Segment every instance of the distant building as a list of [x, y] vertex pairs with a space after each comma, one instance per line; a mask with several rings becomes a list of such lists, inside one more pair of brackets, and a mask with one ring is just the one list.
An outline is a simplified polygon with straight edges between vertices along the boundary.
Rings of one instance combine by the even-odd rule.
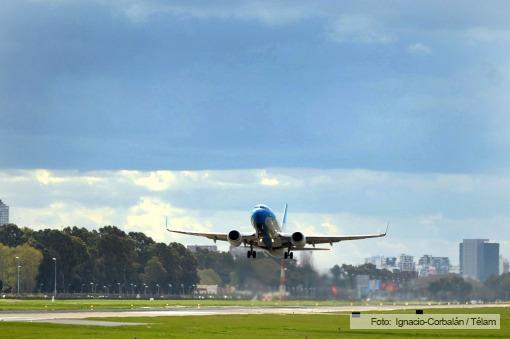
[[365, 259], [365, 264], [371, 264], [375, 265], [377, 269], [382, 269], [385, 263], [385, 258], [386, 257], [382, 256], [377, 255], [379, 256], [374, 256], [366, 258]]
[[502, 256], [500, 256], [499, 261], [499, 275], [509, 273], [509, 267], [510, 269], [509, 261], [505, 258]]
[[387, 269], [391, 271], [392, 270], [396, 268], [397, 268], [397, 258], [395, 257], [387, 257], [379, 255], [375, 256], [371, 257], [365, 258], [365, 264], [369, 263], [375, 265], [377, 269]]
[[492, 275], [499, 275], [499, 243], [489, 243], [487, 239], [463, 239], [463, 242], [459, 244], [459, 252], [460, 274], [465, 277], [481, 281], [484, 281]]
[[415, 266], [414, 257], [410, 255], [402, 254], [399, 256], [398, 267], [402, 272], [412, 272], [416, 271]]
[[206, 250], [212, 252], [218, 252], [217, 246], [215, 245], [189, 245], [188, 244], [187, 249], [193, 253], [197, 252], [197, 250]]
[[460, 266], [458, 265], [450, 265], [449, 272], [449, 273], [460, 274]]
[[218, 285], [212, 285], [198, 284], [196, 287], [197, 293], [200, 295], [217, 295], [218, 293]]
[[396, 268], [397, 266], [397, 257], [386, 257], [385, 262], [385, 268]]
[[421, 276], [439, 275], [448, 274], [450, 271], [450, 262], [448, 257], [435, 257], [431, 255], [423, 255], [418, 261], [418, 275]]
[[356, 275], [355, 278], [356, 288], [357, 298], [365, 298], [367, 297], [370, 290], [369, 286], [370, 280], [368, 275]]
[[0, 200], [0, 225], [8, 224], [9, 222], [9, 206], [8, 206]]

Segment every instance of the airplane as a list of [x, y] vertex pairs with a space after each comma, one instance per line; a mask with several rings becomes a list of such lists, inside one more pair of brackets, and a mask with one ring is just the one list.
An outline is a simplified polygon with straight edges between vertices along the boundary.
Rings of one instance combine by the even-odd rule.
[[[178, 230], [166, 229], [170, 232], [196, 236], [200, 236], [217, 241], [228, 241], [233, 248], [242, 245], [251, 247], [247, 252], [247, 258], [256, 258], [257, 253], [253, 248], [258, 248], [268, 253], [272, 256], [287, 259], [293, 259], [293, 251], [329, 250], [329, 248], [316, 248], [315, 244], [324, 244], [329, 243], [332, 247], [333, 243], [343, 241], [382, 237], [386, 236], [389, 224], [384, 233], [364, 235], [332, 236], [305, 236], [302, 232], [284, 233], [283, 230], [286, 224], [287, 216], [287, 203], [285, 206], [281, 226], [278, 222], [275, 215], [269, 207], [263, 204], [257, 204], [254, 208], [251, 215], [251, 223], [255, 231], [254, 233], [242, 233], [237, 230], [232, 230], [228, 233], [213, 233], [191, 232]], [[305, 245], [313, 245], [309, 248]]]

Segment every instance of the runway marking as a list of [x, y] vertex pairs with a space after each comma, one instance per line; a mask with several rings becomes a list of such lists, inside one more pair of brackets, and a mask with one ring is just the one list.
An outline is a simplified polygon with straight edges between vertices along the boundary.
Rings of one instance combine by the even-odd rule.
[[72, 325], [93, 326], [110, 327], [129, 326], [133, 326], [146, 325], [146, 323], [125, 322], [103, 321], [83, 319], [45, 319], [47, 320], [42, 320], [30, 321], [33, 322], [48, 323], [59, 324]]

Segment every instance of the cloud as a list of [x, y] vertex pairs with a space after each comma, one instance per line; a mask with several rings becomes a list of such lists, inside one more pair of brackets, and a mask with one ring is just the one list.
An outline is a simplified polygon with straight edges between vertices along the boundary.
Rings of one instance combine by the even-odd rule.
[[125, 1], [100, 1], [104, 4], [107, 3], [122, 13], [133, 22], [138, 24], [143, 23], [155, 16], [160, 15], [169, 15], [184, 18], [188, 17], [200, 19], [217, 19], [226, 20], [230, 19], [245, 20], [256, 20], [265, 24], [274, 25], [293, 23], [305, 17], [312, 15], [312, 7], [298, 3], [294, 3], [292, 7], [289, 3], [281, 2], [241, 1], [227, 1], [212, 3], [208, 3], [192, 1], [160, 1], [148, 0], [144, 1], [136, 0], [127, 0]]
[[147, 173], [143, 173], [139, 171], [128, 170], [120, 171], [120, 175], [129, 179], [133, 181], [134, 184], [141, 186], [148, 189], [152, 191], [164, 191], [170, 188], [175, 181], [175, 175], [170, 171], [152, 171]]
[[[227, 169], [279, 167], [349, 168], [410, 172], [481, 172], [508, 167], [508, 103], [507, 45], [493, 42], [469, 44], [469, 33], [479, 40], [497, 36], [503, 39], [510, 26], [499, 10], [481, 10], [474, 3], [450, 4], [398, 2], [393, 8], [374, 2], [214, 2], [120, 1], [75, 1], [1, 2], [0, 19], [4, 32], [0, 46], [2, 76], [0, 80], [0, 142], [3, 146], [0, 168], [33, 168], [90, 170]], [[419, 44], [433, 50], [434, 58], [409, 58], [406, 48], [423, 52]], [[166, 178], [146, 178], [156, 190], [170, 185]], [[261, 137], [259, 121], [275, 136], [270, 138]], [[508, 8], [504, 3], [498, 3], [498, 8]]]
[[355, 15], [357, 16], [342, 16], [335, 20], [333, 24], [330, 27], [328, 36], [333, 40], [340, 43], [352, 43], [375, 44], [388, 44], [396, 41], [396, 37], [395, 37], [376, 24], [373, 19], [365, 16]]
[[260, 177], [260, 184], [264, 186], [275, 186], [279, 185], [280, 182], [276, 178], [267, 176], [267, 170], [266, 172], [265, 170], [261, 172]]
[[[165, 227], [165, 219], [168, 218], [169, 223], [168, 227], [171, 228], [192, 231], [207, 231], [212, 225], [201, 223], [192, 217], [192, 212], [182, 209], [175, 208], [170, 204], [156, 197], [152, 197], [142, 196], [136, 205], [132, 206], [128, 209], [125, 223], [123, 227], [126, 231], [143, 232], [160, 241], [171, 237]], [[185, 240], [184, 236], [172, 234], [172, 241]]]
[[[365, 257], [378, 254], [398, 256], [402, 251], [418, 256], [426, 253], [449, 256], [455, 263], [457, 259], [458, 242], [465, 238], [489, 238], [495, 242], [510, 238], [508, 226], [510, 219], [507, 203], [510, 199], [510, 176], [506, 174], [479, 175], [471, 174], [408, 174], [359, 170], [285, 169], [209, 171], [104, 171], [98, 172], [54, 171], [40, 170], [0, 170], [0, 198], [11, 207], [11, 220], [21, 226], [29, 226], [35, 228], [73, 226], [96, 228], [110, 224], [118, 226], [126, 231], [142, 231], [159, 241], [179, 241], [185, 244], [210, 243], [209, 240], [168, 233], [163, 226], [167, 216], [170, 228], [211, 232], [227, 232], [234, 229], [244, 232], [250, 232], [249, 212], [255, 203], [261, 202], [269, 204], [281, 220], [281, 207], [286, 201], [290, 205], [286, 232], [301, 231], [306, 235], [343, 234], [365, 234], [383, 232], [387, 222], [391, 222], [388, 238], [363, 241], [346, 242], [335, 245], [330, 252], [313, 254], [318, 266], [325, 269], [341, 262], [362, 263]], [[264, 185], [260, 182], [263, 178], [279, 180], [279, 185]], [[510, 248], [502, 242], [502, 255], [509, 257]], [[162, 178], [172, 178], [168, 182], [163, 180], [166, 190], [160, 190]], [[225, 251], [229, 244], [218, 244]]]
[[[75, 200], [70, 202], [58, 201], [45, 201], [45, 207], [19, 206], [15, 205], [11, 206], [11, 221], [34, 229], [55, 228], [70, 226], [86, 227], [90, 229], [94, 229], [106, 225], [115, 224], [120, 221], [117, 217], [118, 210], [111, 207], [90, 207], [80, 203]], [[41, 199], [44, 197], [37, 197]]]
[[431, 48], [426, 45], [422, 43], [418, 42], [410, 45], [407, 47], [407, 51], [412, 54], [423, 55], [428, 55], [432, 53]]
[[510, 29], [501, 29], [485, 27], [470, 27], [464, 31], [465, 38], [468, 44], [473, 45], [477, 45], [482, 43], [487, 44], [496, 43], [503, 44], [507, 44], [510, 40]]

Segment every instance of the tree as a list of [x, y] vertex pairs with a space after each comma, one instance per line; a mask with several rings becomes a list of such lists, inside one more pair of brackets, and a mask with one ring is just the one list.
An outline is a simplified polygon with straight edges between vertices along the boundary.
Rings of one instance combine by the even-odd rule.
[[472, 291], [473, 287], [470, 283], [466, 282], [463, 278], [457, 275], [452, 274], [430, 283], [428, 287], [429, 293], [435, 298], [450, 300], [454, 299], [459, 300], [467, 300], [471, 291]]
[[143, 232], [131, 232], [127, 234], [134, 242], [134, 249], [137, 257], [137, 261], [142, 265], [146, 263], [151, 257], [151, 247], [155, 244], [154, 240], [150, 237], [146, 236]]
[[93, 264], [87, 246], [80, 237], [73, 236], [68, 233], [50, 229], [47, 229], [39, 231], [33, 232], [33, 239], [29, 239], [29, 243], [43, 252], [43, 259], [39, 269], [38, 283], [44, 286], [46, 291], [52, 291], [54, 285], [55, 263], [52, 258], [56, 258], [57, 272], [57, 290], [62, 291], [68, 291], [69, 287], [74, 291], [79, 290], [82, 283], [91, 281], [93, 272]]
[[14, 224], [5, 224], [0, 227], [0, 243], [10, 247], [15, 247], [20, 245], [26, 242], [26, 238], [25, 238], [23, 230], [19, 228]]
[[178, 243], [172, 243], [168, 246], [171, 250], [172, 254], [176, 260], [176, 265], [178, 265], [178, 270], [179, 276], [177, 277], [178, 283], [186, 286], [190, 286], [198, 282], [197, 267], [197, 262], [195, 258], [190, 251], [185, 248], [182, 244]]
[[0, 263], [2, 270], [2, 279], [4, 283], [12, 288], [16, 289], [18, 276], [18, 264], [20, 267], [20, 287], [22, 291], [30, 292], [35, 289], [39, 267], [43, 257], [41, 251], [38, 250], [26, 244], [15, 247], [11, 247], [0, 245]]
[[200, 284], [209, 285], [221, 285], [222, 283], [220, 276], [214, 270], [209, 268], [210, 269], [200, 269], [198, 270], [198, 274], [200, 282], [199, 281]]
[[339, 279], [342, 272], [342, 271], [339, 265], [335, 264], [330, 270], [331, 274], [333, 275], [334, 285], [337, 286], [338, 286]]
[[509, 300], [510, 298], [510, 273], [506, 273], [499, 276], [492, 276], [484, 283], [493, 293], [494, 297], [498, 299]]
[[144, 272], [142, 275], [142, 280], [145, 284], [149, 285], [162, 284], [166, 282], [167, 272], [161, 263], [158, 257], [155, 256], [148, 260], [144, 268]]
[[125, 283], [136, 279], [137, 273], [134, 266], [136, 261], [135, 244], [133, 240], [126, 235], [126, 233], [114, 226], [106, 226], [99, 229], [99, 238], [97, 246], [97, 253], [98, 257], [95, 262], [97, 273], [97, 278], [104, 283], [108, 284]]
[[235, 271], [231, 271], [229, 275], [229, 285], [232, 286], [238, 286], [239, 284], [239, 278], [236, 272]]
[[232, 256], [227, 252], [215, 252], [202, 249], [197, 249], [197, 251], [193, 254], [196, 259], [199, 270], [200, 269], [212, 268], [220, 277], [223, 285], [230, 280], [230, 274], [234, 269], [235, 264]]

